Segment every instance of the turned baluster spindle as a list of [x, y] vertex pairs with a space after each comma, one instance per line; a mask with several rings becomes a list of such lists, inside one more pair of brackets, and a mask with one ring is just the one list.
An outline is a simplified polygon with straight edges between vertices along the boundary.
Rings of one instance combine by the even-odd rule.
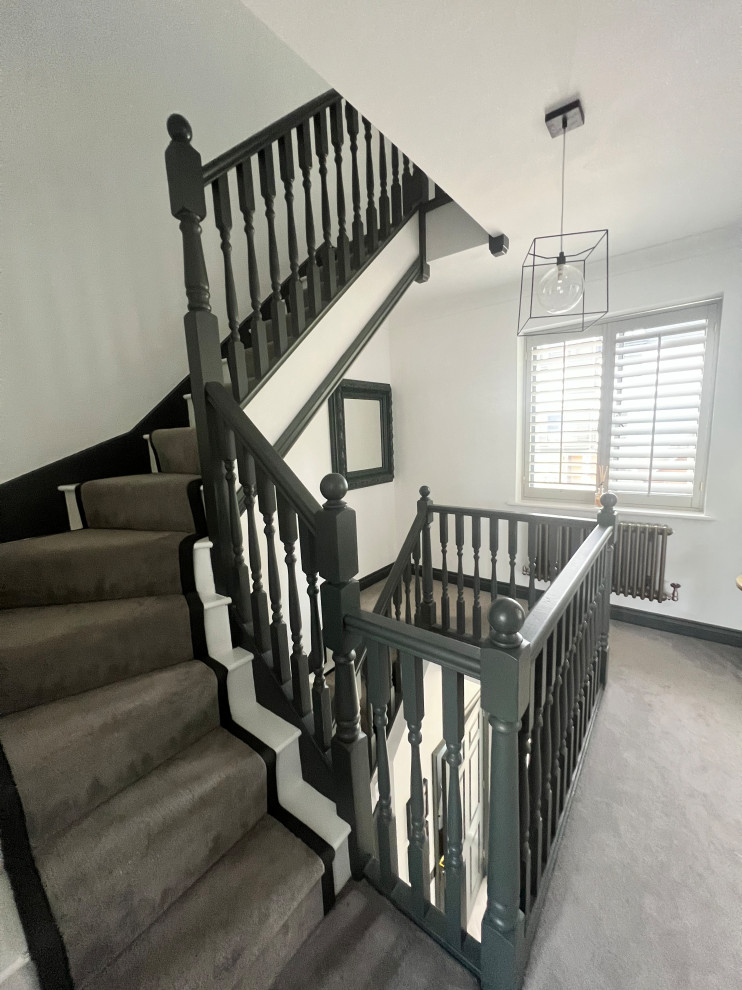
[[268, 575], [268, 586], [271, 610], [270, 637], [274, 671], [281, 684], [285, 684], [290, 680], [291, 674], [287, 627], [284, 620], [282, 607], [281, 588], [275, 542], [275, 531], [274, 518], [276, 511], [276, 496], [273, 484], [264, 472], [258, 468], [257, 473], [258, 505], [263, 519], [267, 553]]
[[465, 725], [464, 710], [464, 676], [449, 668], [443, 668], [442, 675], [443, 697], [443, 735], [446, 746], [445, 757], [448, 781], [445, 862], [445, 888], [444, 903], [446, 919], [445, 929], [447, 942], [455, 948], [460, 949], [467, 918], [466, 891], [466, 865], [463, 858], [463, 814], [461, 793], [460, 768], [462, 761], [462, 743]]
[[528, 717], [523, 720], [518, 736], [518, 767], [519, 789], [520, 857], [521, 866], [520, 883], [520, 902], [522, 911], [527, 915], [530, 911], [531, 903], [532, 868], [530, 822], [530, 795], [528, 779], [528, 770], [531, 748], [532, 711], [529, 707]]
[[421, 582], [421, 541], [419, 535], [412, 549], [413, 572], [414, 578], [414, 600], [415, 604], [414, 617], [415, 624], [420, 623], [420, 615], [422, 599]]
[[375, 814], [376, 820], [381, 884], [390, 891], [398, 878], [398, 865], [395, 818], [394, 814], [386, 727], [388, 721], [387, 712], [390, 699], [390, 671], [388, 647], [369, 640], [367, 646], [368, 694], [373, 710], [373, 723], [375, 732], [378, 774], [379, 800]]
[[372, 254], [377, 250], [379, 241], [378, 218], [375, 197], [375, 190], [372, 139], [372, 125], [367, 119], [363, 117], [364, 132], [366, 147], [366, 175], [367, 197], [366, 222], [366, 246], [368, 254]]
[[576, 751], [575, 758], [579, 754], [584, 736], [586, 719], [586, 706], [585, 685], [588, 659], [590, 606], [588, 581], [587, 576], [582, 583], [582, 618], [580, 634], [580, 644], [578, 666], [579, 670], [578, 691], [578, 713]]
[[306, 326], [304, 290], [299, 273], [299, 254], [294, 209], [294, 193], [293, 189], [295, 176], [294, 156], [292, 132], [289, 131], [278, 140], [279, 170], [284, 187], [284, 195], [287, 212], [287, 233], [290, 274], [288, 289], [288, 305], [290, 312], [291, 332], [294, 338], [298, 338]]
[[325, 302], [329, 302], [337, 292], [337, 275], [335, 249], [332, 243], [331, 216], [327, 176], [328, 172], [327, 163], [329, 148], [326, 111], [322, 110], [314, 116], [315, 148], [319, 163], [319, 171], [321, 183], [321, 207], [323, 242], [320, 252], [322, 297]]
[[314, 675], [312, 686], [312, 707], [314, 715], [314, 730], [315, 740], [322, 750], [328, 750], [332, 741], [332, 720], [331, 693], [325, 677], [326, 658], [320, 607], [320, 594], [316, 538], [304, 524], [300, 524], [301, 563], [306, 578], [310, 612], [311, 650], [309, 660], [309, 669]]
[[411, 601], [412, 566], [411, 560], [407, 560], [403, 572], [404, 595], [405, 601], [405, 624], [412, 624], [413, 620], [412, 614]]
[[412, 910], [418, 918], [422, 918], [427, 904], [430, 899], [430, 877], [428, 841], [426, 829], [422, 766], [420, 749], [422, 741], [422, 724], [425, 712], [424, 705], [423, 661], [409, 653], [402, 653], [401, 662], [402, 690], [405, 720], [408, 728], [408, 738], [411, 748], [410, 793], [408, 821], [408, 860], [409, 878], [412, 889]]
[[583, 586], [579, 585], [576, 595], [574, 647], [572, 662], [571, 705], [569, 745], [570, 783], [576, 765], [579, 742], [579, 703], [581, 676], [581, 656], [583, 597]]
[[394, 616], [397, 621], [401, 621], [402, 615], [402, 595], [403, 597], [402, 580], [395, 586], [393, 593], [392, 601], [394, 608]]
[[532, 875], [532, 894], [537, 895], [540, 884], [542, 866], [543, 838], [542, 797], [543, 790], [541, 737], [543, 729], [543, 698], [544, 678], [543, 669], [546, 663], [545, 650], [543, 648], [535, 660], [530, 700], [529, 704], [533, 707], [533, 723], [531, 735], [532, 740], [529, 768], [529, 787], [531, 802], [531, 842], [533, 870]]
[[553, 811], [553, 799], [551, 782], [552, 774], [552, 739], [552, 714], [557, 630], [554, 630], [548, 638], [544, 653], [542, 694], [543, 700], [543, 725], [541, 735], [542, 751], [541, 755], [542, 777], [542, 793], [543, 843], [543, 862], [546, 863], [551, 846], [551, 826]]
[[402, 190], [400, 178], [399, 150], [396, 145], [392, 144], [391, 149], [391, 162], [392, 172], [391, 195], [391, 220], [392, 228], [396, 228], [402, 218]]
[[569, 724], [571, 708], [570, 688], [572, 675], [572, 637], [574, 602], [570, 602], [567, 607], [564, 618], [564, 654], [562, 668], [561, 703], [560, 712], [561, 736], [559, 751], [561, 782], [561, 808], [565, 806], [569, 775]]
[[510, 597], [514, 599], [517, 593], [516, 580], [516, 562], [518, 539], [518, 521], [511, 518], [508, 522], [508, 550], [510, 567], [509, 590]]
[[403, 154], [402, 192], [403, 214], [406, 217], [411, 211], [414, 204], [412, 203], [413, 195], [413, 179], [411, 171], [409, 158]]
[[248, 528], [248, 553], [252, 584], [252, 590], [250, 595], [253, 633], [258, 648], [264, 652], [270, 648], [270, 620], [267, 595], [264, 588], [262, 576], [262, 564], [256, 517], [257, 484], [254, 460], [243, 448], [238, 451], [238, 465], [239, 479], [242, 486], [245, 502], [245, 512]]
[[561, 768], [560, 764], [562, 735], [561, 724], [563, 708], [563, 684], [565, 655], [566, 613], [559, 621], [557, 627], [557, 637], [555, 641], [554, 672], [551, 709], [552, 717], [551, 735], [552, 745], [551, 787], [553, 803], [553, 811], [551, 823], [552, 836], [555, 834], [561, 811]]
[[380, 189], [379, 204], [379, 233], [381, 241], [385, 240], [389, 236], [391, 225], [390, 206], [390, 202], [387, 185], [387, 160], [384, 134], [379, 133], [379, 185]]
[[228, 506], [229, 528], [232, 556], [232, 562], [230, 588], [230, 596], [232, 600], [231, 610], [238, 626], [244, 631], [251, 625], [251, 612], [248, 570], [244, 559], [243, 536], [236, 490], [237, 479], [235, 469], [236, 452], [234, 432], [225, 425], [220, 429], [221, 453], [224, 475], [224, 496]]
[[273, 150], [273, 145], [268, 145], [258, 153], [259, 170], [261, 191], [265, 204], [265, 213], [268, 230], [269, 271], [272, 290], [270, 304], [272, 338], [276, 353], [280, 356], [284, 354], [288, 348], [286, 309], [282, 294], [280, 267], [275, 220], [276, 185]]
[[432, 502], [429, 488], [424, 485], [419, 490], [420, 498], [417, 504], [418, 514], [425, 514], [421, 535], [422, 569], [422, 599], [420, 613], [420, 622], [424, 628], [430, 628], [436, 623], [436, 608], [434, 600], [431, 532], [433, 519]]
[[320, 274], [316, 256], [316, 242], [312, 199], [311, 174], [313, 163], [313, 155], [311, 137], [311, 122], [307, 119], [297, 127], [297, 149], [299, 164], [302, 175], [302, 184], [304, 192], [305, 226], [307, 249], [306, 275], [307, 279], [307, 310], [310, 320], [318, 316], [322, 306], [322, 294]]
[[530, 610], [534, 606], [535, 602], [535, 584], [537, 564], [537, 558], [538, 536], [539, 527], [536, 523], [529, 521], [527, 524], [527, 537], [528, 571], [529, 575], [528, 592], [528, 605]]
[[473, 633], [475, 640], [481, 639], [482, 633], [482, 615], [480, 598], [481, 592], [480, 565], [481, 533], [481, 517], [476, 515], [472, 517], [472, 546], [474, 567], [473, 582], [473, 609], [472, 613]]
[[465, 540], [465, 521], [463, 513], [457, 512], [454, 517], [455, 523], [455, 537], [457, 557], [457, 601], [456, 605], [457, 625], [457, 634], [462, 635], [466, 634], [466, 608], [464, 596], [464, 570], [463, 555]]
[[231, 239], [232, 217], [228, 177], [225, 173], [212, 183], [215, 223], [220, 235], [220, 244], [223, 257], [227, 317], [230, 330], [230, 335], [227, 345], [227, 357], [233, 396], [239, 402], [246, 396], [248, 389], [247, 367], [245, 357], [245, 348], [240, 337], [238, 307], [232, 261], [232, 250]]
[[292, 644], [290, 663], [294, 706], [301, 716], [308, 715], [312, 709], [310, 690], [308, 659], [304, 651], [302, 633], [302, 617], [296, 570], [297, 566], [296, 546], [298, 539], [298, 526], [296, 512], [284, 497], [278, 494], [277, 500], [279, 536], [284, 547], [288, 581], [289, 617]]
[[350, 245], [346, 230], [346, 200], [344, 187], [342, 151], [344, 140], [343, 111], [342, 101], [338, 100], [330, 106], [331, 143], [333, 147], [336, 170], [336, 196], [338, 227], [337, 250], [337, 272], [338, 284], [345, 284], [351, 276]]
[[490, 552], [491, 564], [491, 572], [490, 595], [493, 602], [497, 599], [498, 595], [497, 568], [497, 555], [499, 547], [499, 517], [490, 515], [489, 520]]
[[358, 161], [359, 114], [353, 107], [346, 103], [346, 124], [350, 142], [352, 186], [352, 205], [353, 213], [351, 258], [353, 270], [358, 270], [364, 262], [365, 256], [365, 239], [362, 215], [362, 205]]
[[444, 631], [450, 629], [450, 613], [449, 580], [447, 560], [448, 536], [448, 513], [442, 511], [439, 516], [440, 541], [442, 561], [441, 574], [441, 626]]
[[243, 217], [247, 246], [248, 274], [248, 282], [251, 305], [251, 315], [249, 319], [249, 329], [256, 377], [260, 381], [270, 369], [270, 355], [268, 349], [267, 329], [261, 315], [261, 292], [255, 240], [254, 218], [256, 207], [251, 159], [237, 165], [236, 174], [240, 208]]

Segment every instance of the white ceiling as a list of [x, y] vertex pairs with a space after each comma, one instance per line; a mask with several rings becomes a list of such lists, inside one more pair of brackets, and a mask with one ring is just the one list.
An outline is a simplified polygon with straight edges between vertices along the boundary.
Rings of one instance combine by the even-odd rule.
[[496, 263], [503, 277], [513, 278], [534, 235], [558, 232], [561, 141], [551, 139], [542, 120], [545, 111], [579, 94], [584, 104], [587, 124], [567, 137], [566, 229], [610, 228], [612, 253], [618, 254], [736, 223], [742, 216], [742, 14], [739, 0], [550, 0], [403, 0], [242, 0], [268, 26], [405, 151], [490, 232], [506, 231], [512, 244], [509, 257]]

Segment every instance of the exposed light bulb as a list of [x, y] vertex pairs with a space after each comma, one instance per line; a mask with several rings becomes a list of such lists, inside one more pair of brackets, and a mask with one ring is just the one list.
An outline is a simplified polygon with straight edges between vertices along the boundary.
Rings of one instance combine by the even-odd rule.
[[580, 303], [584, 294], [584, 279], [578, 268], [567, 263], [564, 253], [560, 252], [555, 265], [549, 268], [538, 284], [536, 293], [541, 305], [549, 314], [558, 315], [570, 312]]

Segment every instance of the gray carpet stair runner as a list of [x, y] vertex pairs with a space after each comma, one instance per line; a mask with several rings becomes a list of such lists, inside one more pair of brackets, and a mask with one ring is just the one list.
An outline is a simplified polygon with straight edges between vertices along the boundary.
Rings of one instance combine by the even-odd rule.
[[96, 480], [80, 486], [79, 503], [88, 528], [0, 546], [0, 739], [22, 803], [28, 842], [63, 944], [74, 986], [86, 990], [165, 990], [266, 988], [323, 916], [322, 861], [267, 813], [266, 765], [255, 752], [220, 726], [216, 675], [193, 657], [192, 616], [185, 593], [192, 591], [192, 534], [204, 531], [195, 440], [192, 430], [162, 430], [152, 436], [162, 474]]
[[[35, 957], [44, 990], [173, 990], [332, 990], [350, 985], [385, 990], [434, 986], [470, 990], [474, 979], [366, 885], [352, 885], [323, 922], [322, 860], [267, 812], [267, 770], [260, 756], [221, 726], [215, 673], [195, 657], [202, 648], [193, 611], [192, 546], [204, 527], [194, 432], [188, 428], [156, 431], [151, 438], [161, 473], [86, 482], [78, 493], [85, 529], [0, 546], [0, 725], [2, 792], [18, 810], [12, 823], [14, 844], [30, 865], [16, 898], [28, 932], [40, 930]], [[0, 814], [4, 850], [9, 816]]]

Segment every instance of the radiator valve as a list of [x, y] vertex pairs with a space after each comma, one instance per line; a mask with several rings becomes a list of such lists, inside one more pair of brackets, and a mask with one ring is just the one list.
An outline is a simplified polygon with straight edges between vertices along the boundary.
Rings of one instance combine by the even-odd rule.
[[678, 591], [681, 586], [679, 583], [671, 583], [670, 586], [672, 588], [671, 601], [675, 602], [679, 599]]

